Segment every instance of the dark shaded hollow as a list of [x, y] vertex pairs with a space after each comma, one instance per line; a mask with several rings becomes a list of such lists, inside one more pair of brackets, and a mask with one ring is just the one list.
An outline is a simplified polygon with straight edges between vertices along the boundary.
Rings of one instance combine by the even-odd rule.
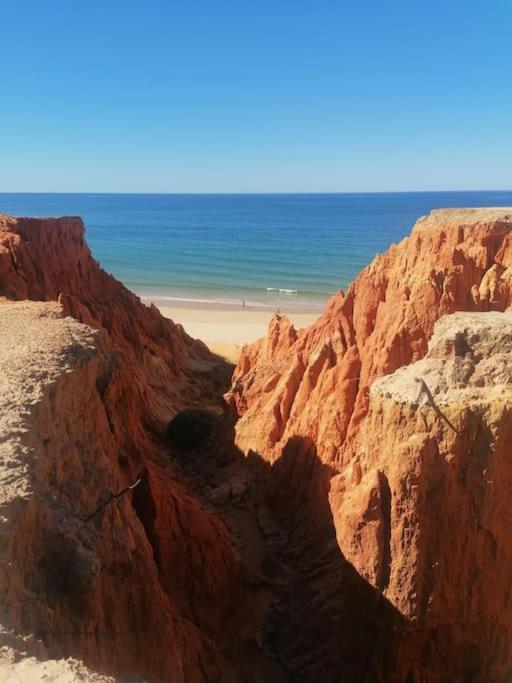
[[213, 434], [215, 425], [215, 417], [213, 413], [204, 409], [186, 409], [177, 414], [169, 423], [166, 432], [166, 437], [170, 446], [182, 451], [192, 451], [201, 448]]
[[143, 526], [148, 540], [153, 550], [153, 555], [157, 568], [160, 564], [160, 552], [158, 544], [158, 538], [155, 530], [156, 508], [148, 478], [147, 469], [140, 474], [141, 483], [133, 490], [132, 501], [132, 506], [136, 514]]

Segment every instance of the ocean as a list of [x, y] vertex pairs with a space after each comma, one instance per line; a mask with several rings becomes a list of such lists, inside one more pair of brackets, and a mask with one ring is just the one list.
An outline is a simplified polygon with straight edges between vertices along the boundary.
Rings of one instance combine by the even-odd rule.
[[512, 191], [422, 192], [394, 193], [215, 195], [197, 194], [0, 194], [0, 211], [14, 215], [49, 216], [78, 215], [85, 221], [87, 241], [100, 264], [143, 298], [170, 305], [207, 304], [245, 306], [264, 309], [301, 310], [320, 309], [334, 292], [347, 286], [372, 258], [408, 234], [417, 218], [436, 208], [512, 205]]

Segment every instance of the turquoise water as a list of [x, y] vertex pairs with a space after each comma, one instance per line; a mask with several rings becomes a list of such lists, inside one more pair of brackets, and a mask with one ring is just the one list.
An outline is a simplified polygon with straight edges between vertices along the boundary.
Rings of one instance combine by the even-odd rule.
[[249, 307], [320, 308], [331, 293], [346, 286], [373, 257], [407, 235], [417, 218], [435, 208], [450, 207], [512, 205], [512, 191], [479, 192], [235, 195], [51, 194], [0, 194], [0, 211], [12, 214], [45, 216], [78, 215], [84, 219], [87, 239], [94, 255], [106, 269], [143, 297], [177, 303], [187, 300], [240, 304], [243, 299]]

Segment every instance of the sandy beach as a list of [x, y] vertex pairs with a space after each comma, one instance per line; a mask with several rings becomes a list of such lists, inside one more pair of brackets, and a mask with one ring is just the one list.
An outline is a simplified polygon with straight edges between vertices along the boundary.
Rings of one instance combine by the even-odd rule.
[[[188, 334], [205, 342], [213, 352], [221, 356], [230, 362], [236, 363], [241, 347], [245, 344], [250, 343], [265, 335], [270, 321], [274, 314], [273, 310], [263, 310], [236, 308], [209, 307], [204, 304], [200, 307], [168, 306], [155, 301], [162, 314], [183, 325]], [[310, 325], [317, 319], [321, 312], [321, 311], [302, 312], [285, 311], [297, 329]]]

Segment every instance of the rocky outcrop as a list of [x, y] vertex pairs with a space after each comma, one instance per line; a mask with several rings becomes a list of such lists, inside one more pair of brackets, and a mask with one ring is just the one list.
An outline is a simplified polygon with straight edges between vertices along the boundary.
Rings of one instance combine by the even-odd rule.
[[409, 237], [372, 262], [346, 292], [337, 294], [312, 328], [296, 331], [285, 317], [274, 317], [267, 338], [244, 349], [227, 396], [228, 419], [219, 421], [209, 444], [181, 459], [161, 438], [166, 421], [184, 408], [218, 407], [227, 366], [100, 269], [84, 242], [81, 220], [0, 219], [0, 480], [0, 674], [24, 675], [18, 665], [29, 667], [32, 675], [125, 680], [206, 682], [323, 681], [327, 683], [507, 681], [512, 672], [509, 581], [512, 569], [506, 526], [512, 482], [509, 460], [512, 339], [512, 315], [502, 313], [512, 302], [512, 209], [438, 211], [419, 221]]
[[[96, 671], [122, 677], [142, 676], [154, 681], [225, 681], [225, 671], [237, 671], [238, 663], [227, 662], [224, 644], [220, 649], [221, 626], [240, 598], [244, 578], [236, 545], [223, 520], [183, 482], [179, 467], [171, 461], [162, 434], [168, 419], [184, 408], [199, 406], [220, 411], [220, 396], [231, 369], [154, 308], [147, 306], [95, 263], [85, 242], [81, 219], [22, 219], [0, 216], [0, 319], [4, 418], [1, 430], [4, 528], [0, 540], [2, 624], [15, 637], [34, 639], [34, 655], [54, 658], [74, 656]], [[121, 491], [126, 492], [109, 505], [104, 504]], [[141, 479], [133, 490], [124, 490]]]
[[[110, 397], [129, 390], [124, 372], [116, 370], [116, 352], [107, 335], [64, 316], [59, 303], [6, 302], [0, 305], [0, 478], [1, 559], [0, 598], [2, 623], [15, 633], [32, 635], [35, 650], [50, 657], [76, 656], [97, 670], [122, 676], [140, 676], [152, 680], [201, 681], [219, 680], [222, 668], [213, 638], [230, 604], [224, 591], [237, 592], [239, 563], [232, 540], [223, 522], [193, 499], [171, 469], [133, 457], [123, 449], [130, 441], [133, 449], [140, 438], [138, 425], [124, 420], [122, 439], [112, 420]], [[116, 414], [115, 420], [121, 422], [126, 415]]]
[[15, 218], [0, 213], [0, 296], [13, 300], [57, 301], [61, 304], [65, 315], [70, 315], [79, 321], [107, 333], [113, 346], [123, 357], [130, 369], [132, 389], [141, 394], [147, 407], [145, 417], [151, 428], [156, 428], [178, 410], [212, 394], [212, 382], [211, 371], [218, 363], [202, 342], [190, 338], [180, 326], [163, 317], [155, 307], [143, 305], [139, 299], [112, 276], [106, 273], [92, 257], [84, 238], [84, 227], [80, 218], [43, 219], [35, 218]]
[[237, 418], [235, 442], [243, 452], [255, 451], [270, 462], [277, 458], [290, 437], [299, 436], [313, 440], [322, 461], [339, 467], [351, 458], [353, 443], [368, 409], [368, 389], [375, 379], [424, 356], [436, 319], [456, 311], [504, 311], [512, 301], [512, 209], [437, 210], [418, 221], [410, 236], [377, 257], [358, 277], [345, 293], [341, 291], [331, 299], [323, 315], [311, 327], [297, 332], [285, 317], [275, 316], [266, 338], [243, 350], [234, 375], [232, 388], [227, 398]]
[[510, 593], [512, 554], [507, 521], [512, 497], [512, 464], [510, 459], [512, 438], [511, 406], [512, 394], [512, 313], [458, 313], [440, 318], [423, 359], [373, 382], [365, 427], [358, 436], [354, 460], [331, 482], [330, 500], [340, 549], [362, 577], [381, 592], [406, 619], [395, 667], [398, 680], [439, 681], [507, 681], [512, 670], [512, 604]]
[[[298, 614], [289, 616], [289, 645], [312, 638], [317, 645], [294, 671], [299, 680], [312, 680], [329, 670], [326, 680], [447, 681], [507, 681], [512, 669], [510, 596], [506, 584], [512, 570], [506, 521], [511, 499], [510, 436], [508, 422], [510, 395], [510, 316], [502, 314], [512, 303], [512, 209], [438, 210], [419, 220], [410, 236], [373, 261], [347, 290], [334, 296], [323, 315], [310, 328], [296, 331], [285, 317], [275, 316], [266, 338], [243, 350], [227, 400], [235, 419], [234, 440], [238, 451], [269, 463], [279, 506], [291, 517], [292, 536], [307, 538], [310, 547], [302, 558], [298, 574], [307, 575], [306, 566], [316, 566], [308, 582], [294, 582], [290, 600]], [[297, 616], [311, 597], [311, 585], [352, 619], [321, 668], [314, 671], [332, 634], [325, 612], [309, 635], [313, 617]], [[320, 569], [314, 559], [331, 547]], [[337, 665], [333, 652], [344, 655]]]

